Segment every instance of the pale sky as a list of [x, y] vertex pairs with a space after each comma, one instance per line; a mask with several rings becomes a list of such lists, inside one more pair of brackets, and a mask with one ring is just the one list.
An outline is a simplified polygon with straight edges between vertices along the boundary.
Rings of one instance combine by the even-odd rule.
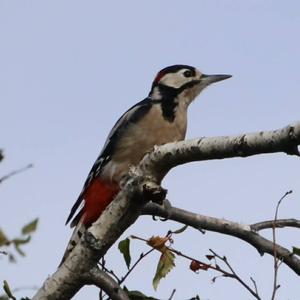
[[[174, 64], [190, 64], [209, 74], [219, 73], [232, 74], [233, 78], [210, 87], [190, 106], [188, 138], [234, 134], [279, 128], [300, 119], [299, 84], [300, 54], [300, 1], [220, 1], [212, 0], [170, 1], [79, 1], [75, 0], [23, 1], [0, 0], [0, 52], [1, 146], [5, 151], [5, 160], [1, 165], [0, 176], [29, 163], [35, 164], [34, 168], [1, 184], [0, 225], [12, 237], [17, 236], [22, 225], [36, 217], [40, 218], [39, 228], [30, 245], [23, 247], [28, 256], [18, 259], [17, 264], [8, 264], [5, 258], [0, 258], [1, 269], [0, 280], [6, 279], [12, 287], [38, 286], [55, 271], [72, 231], [63, 224], [82, 187], [84, 181], [103, 144], [110, 129], [125, 110], [147, 96], [153, 79], [159, 69]], [[199, 213], [248, 224], [273, 218], [277, 201], [288, 189], [295, 191], [282, 204], [278, 217], [300, 218], [299, 158], [280, 154], [244, 158], [194, 163], [179, 167], [168, 174], [162, 185], [169, 190], [168, 197], [173, 205]], [[210, 281], [216, 274], [210, 271], [194, 274], [188, 268], [189, 263], [179, 257], [176, 262], [177, 267], [162, 281], [156, 293], [151, 286], [159, 254], [155, 253], [141, 264], [125, 283], [127, 287], [161, 299], [167, 299], [176, 287], [175, 300], [187, 299], [199, 294], [202, 299], [253, 299], [251, 295], [235, 281], [221, 278], [214, 285]], [[269, 256], [260, 257], [255, 249], [237, 239], [214, 233], [201, 234], [191, 229], [175, 238], [174, 248], [202, 260], [210, 248], [227, 257], [245, 280], [252, 276], [256, 281], [263, 299], [269, 299], [272, 291], [273, 259]], [[134, 234], [146, 238], [155, 235], [164, 235], [168, 229], [176, 229], [182, 226], [171, 222], [153, 222], [150, 217], [142, 217], [124, 235]], [[278, 299], [298, 299], [300, 292], [299, 278], [283, 265], [279, 272], [279, 284]], [[289, 249], [294, 245], [300, 247], [299, 230], [278, 230], [278, 240]], [[121, 276], [127, 269], [115, 245], [107, 257], [108, 264]], [[97, 288], [86, 287], [73, 299], [97, 299]], [[149, 248], [137, 241], [132, 242], [133, 258]], [[16, 296], [31, 296], [33, 291], [23, 291]]]

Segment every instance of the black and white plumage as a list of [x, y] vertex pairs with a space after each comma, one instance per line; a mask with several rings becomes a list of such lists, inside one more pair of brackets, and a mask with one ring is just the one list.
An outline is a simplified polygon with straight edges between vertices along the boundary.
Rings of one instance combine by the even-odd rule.
[[[73, 218], [81, 203], [84, 202], [84, 207], [72, 221], [71, 226], [88, 226], [97, 219], [106, 206], [112, 201], [119, 188], [119, 182], [122, 176], [127, 173], [131, 165], [137, 165], [144, 155], [156, 145], [161, 145], [170, 142], [182, 140], [185, 138], [187, 123], [187, 110], [189, 105], [199, 94], [203, 89], [212, 83], [232, 77], [229, 75], [205, 75], [195, 68], [187, 65], [174, 65], [163, 69], [158, 73], [153, 82], [150, 93], [147, 98], [133, 106], [122, 115], [110, 132], [102, 150], [99, 156], [93, 166], [85, 182], [81, 193], [71, 210], [67, 223]], [[74, 248], [74, 239], [70, 243]]]

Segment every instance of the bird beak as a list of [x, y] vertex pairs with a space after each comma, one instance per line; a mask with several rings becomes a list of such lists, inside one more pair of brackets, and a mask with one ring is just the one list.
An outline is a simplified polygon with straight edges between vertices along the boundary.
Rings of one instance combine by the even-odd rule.
[[200, 80], [200, 82], [206, 86], [210, 85], [210, 84], [224, 80], [232, 77], [232, 75], [210, 75], [202, 74]]

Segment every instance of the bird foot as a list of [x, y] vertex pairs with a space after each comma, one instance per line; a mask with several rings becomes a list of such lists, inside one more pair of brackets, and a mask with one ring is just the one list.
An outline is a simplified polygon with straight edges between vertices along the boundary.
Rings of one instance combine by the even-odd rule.
[[151, 201], [160, 205], [162, 205], [166, 197], [167, 191], [167, 190], [163, 188], [159, 185], [153, 182], [148, 182], [143, 185], [143, 195], [146, 201]]

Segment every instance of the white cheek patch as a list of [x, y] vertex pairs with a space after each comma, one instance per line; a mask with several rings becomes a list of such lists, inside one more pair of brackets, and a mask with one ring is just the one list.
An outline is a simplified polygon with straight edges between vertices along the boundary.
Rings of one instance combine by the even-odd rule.
[[184, 84], [190, 81], [188, 78], [184, 78], [181, 74], [171, 73], [167, 73], [169, 74], [164, 75], [160, 81], [161, 84], [175, 88], [179, 88]]

